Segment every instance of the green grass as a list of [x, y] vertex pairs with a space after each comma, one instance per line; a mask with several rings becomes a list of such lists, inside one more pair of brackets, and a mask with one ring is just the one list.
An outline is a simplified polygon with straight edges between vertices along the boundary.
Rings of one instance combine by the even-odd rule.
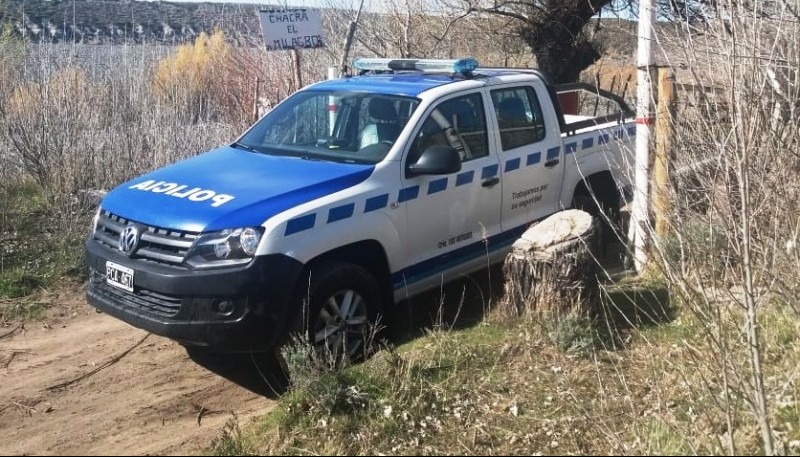
[[[401, 346], [382, 350], [365, 362], [334, 371], [305, 369], [273, 412], [243, 431], [226, 435], [230, 441], [219, 441], [212, 451], [219, 456], [244, 449], [241, 453], [302, 455], [313, 454], [479, 454], [483, 455], [578, 454], [719, 454], [727, 452], [723, 386], [713, 345], [696, 315], [677, 306], [661, 280], [618, 284], [607, 294], [620, 318], [615, 346], [590, 343], [577, 352], [553, 337], [553, 325], [528, 317], [512, 319], [492, 315], [475, 325], [456, 331], [433, 330]], [[800, 354], [794, 341], [796, 326], [783, 308], [766, 309], [762, 318], [770, 364], [765, 371], [775, 429], [789, 441], [797, 440], [798, 390], [792, 374], [800, 362]], [[730, 404], [737, 452], [752, 454], [761, 452], [756, 426], [747, 402], [733, 391]], [[580, 337], [597, 338], [599, 322], [559, 322], [564, 332], [575, 326]], [[746, 353], [740, 345], [730, 354], [730, 363], [743, 371]], [[735, 325], [726, 329], [732, 338], [739, 330]]]
[[15, 298], [21, 298], [32, 294], [38, 290], [42, 285], [42, 281], [35, 275], [28, 274], [21, 270], [11, 270], [4, 273], [0, 278], [0, 297]]
[[248, 442], [245, 438], [238, 422], [238, 418], [234, 417], [227, 420], [225, 425], [222, 429], [217, 437], [213, 440], [212, 445], [215, 455], [228, 456], [235, 456], [254, 455], [254, 450], [248, 446]]
[[689, 455], [693, 453], [690, 444], [686, 441], [686, 437], [676, 430], [663, 422], [659, 420], [653, 420], [637, 426], [637, 435], [643, 437], [642, 442], [647, 443], [647, 447], [643, 450], [645, 454], [670, 455]]
[[93, 210], [76, 204], [69, 196], [50, 195], [32, 183], [25, 181], [0, 188], [0, 269], [0, 319], [27, 319], [39, 317], [45, 306], [35, 296], [65, 282], [81, 281], [85, 276], [83, 248]]

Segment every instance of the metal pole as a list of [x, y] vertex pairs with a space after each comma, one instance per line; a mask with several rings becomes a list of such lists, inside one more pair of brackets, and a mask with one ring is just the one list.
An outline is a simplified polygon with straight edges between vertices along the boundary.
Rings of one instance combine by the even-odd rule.
[[635, 158], [634, 199], [631, 218], [634, 255], [634, 266], [637, 272], [642, 272], [648, 260], [647, 251], [649, 223], [649, 174], [651, 125], [655, 122], [651, 106], [651, 72], [652, 62], [651, 47], [653, 31], [653, 23], [655, 15], [654, 0], [640, 0], [639, 5], [637, 72], [636, 148]]
[[[329, 136], [333, 136], [337, 113], [337, 97], [333, 96], [329, 96], [329, 103], [328, 107], [329, 117]], [[327, 80], [337, 79], [338, 75], [338, 71], [337, 67], [333, 66], [329, 66], [327, 70]]]

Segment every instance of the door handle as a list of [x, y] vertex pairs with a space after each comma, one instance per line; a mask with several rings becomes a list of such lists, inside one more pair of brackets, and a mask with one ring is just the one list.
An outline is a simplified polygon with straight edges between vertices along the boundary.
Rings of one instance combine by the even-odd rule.
[[554, 159], [556, 160], [547, 161], [544, 166], [547, 168], [551, 168], [555, 166], [559, 163], [559, 159]]
[[485, 187], [492, 187], [499, 183], [501, 178], [497, 177], [493, 177], [486, 180], [482, 182], [482, 186]]

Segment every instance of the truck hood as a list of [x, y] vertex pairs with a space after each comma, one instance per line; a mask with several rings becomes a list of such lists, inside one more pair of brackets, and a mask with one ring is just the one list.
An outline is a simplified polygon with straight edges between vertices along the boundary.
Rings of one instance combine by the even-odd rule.
[[101, 203], [102, 208], [124, 218], [156, 227], [195, 232], [219, 230], [238, 227], [258, 226], [271, 217], [288, 209], [361, 183], [371, 175], [375, 166], [316, 161], [293, 157], [263, 155], [230, 147], [223, 147], [158, 170], [125, 183], [108, 193]]

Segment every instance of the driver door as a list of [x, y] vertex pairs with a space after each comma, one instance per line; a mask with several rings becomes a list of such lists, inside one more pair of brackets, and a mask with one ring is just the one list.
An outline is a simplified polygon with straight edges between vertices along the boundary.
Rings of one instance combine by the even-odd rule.
[[488, 147], [495, 142], [489, 138], [485, 106], [489, 105], [482, 91], [477, 91], [457, 96], [438, 103], [429, 109], [407, 152], [404, 163], [404, 171], [431, 145], [450, 145], [458, 151], [462, 160], [460, 172], [447, 175], [404, 175], [398, 201], [404, 207], [407, 219], [405, 268], [395, 278], [395, 289], [401, 295], [412, 294], [451, 279], [458, 275], [479, 269], [487, 265], [487, 240], [500, 232], [501, 202], [501, 190], [498, 157]]

